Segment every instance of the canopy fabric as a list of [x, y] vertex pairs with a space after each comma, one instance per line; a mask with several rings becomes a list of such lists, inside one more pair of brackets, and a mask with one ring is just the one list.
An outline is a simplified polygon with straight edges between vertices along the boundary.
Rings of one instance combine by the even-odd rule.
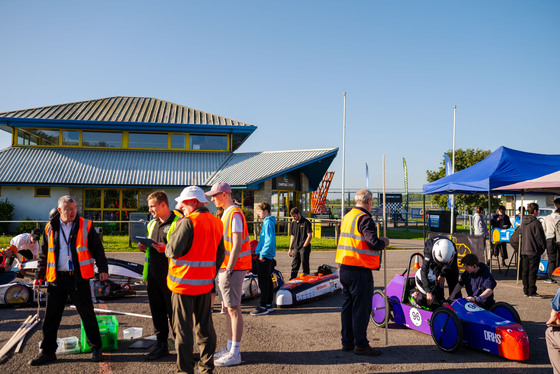
[[456, 193], [461, 194], [484, 193], [500, 187], [536, 178], [558, 171], [560, 167], [560, 155], [548, 155], [531, 153], [515, 150], [502, 146], [478, 163], [468, 168], [430, 183], [423, 185], [423, 194], [445, 194]]
[[560, 170], [553, 173], [548, 174], [544, 176], [521, 182], [508, 185], [494, 189], [497, 191], [504, 192], [517, 192], [526, 191], [524, 192], [560, 193]]

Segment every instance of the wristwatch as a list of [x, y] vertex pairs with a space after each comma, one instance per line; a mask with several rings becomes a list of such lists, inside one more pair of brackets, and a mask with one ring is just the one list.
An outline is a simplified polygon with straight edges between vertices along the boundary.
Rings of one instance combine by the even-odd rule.
[[226, 269], [226, 274], [227, 276], [231, 276], [232, 272], [233, 271], [227, 270]]

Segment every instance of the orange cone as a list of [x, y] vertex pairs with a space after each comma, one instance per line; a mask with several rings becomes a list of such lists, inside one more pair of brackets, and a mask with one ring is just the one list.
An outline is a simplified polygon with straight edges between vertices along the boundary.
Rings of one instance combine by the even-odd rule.
[[415, 256], [415, 261], [412, 267], [413, 271], [414, 270], [420, 269], [419, 260], [419, 256]]

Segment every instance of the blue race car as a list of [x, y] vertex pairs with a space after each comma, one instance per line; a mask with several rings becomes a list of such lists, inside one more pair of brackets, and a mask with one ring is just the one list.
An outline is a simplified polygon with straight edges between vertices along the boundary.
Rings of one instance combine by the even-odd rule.
[[396, 323], [432, 336], [436, 345], [444, 351], [451, 352], [456, 350], [461, 343], [498, 355], [511, 360], [522, 361], [529, 359], [529, 340], [523, 328], [518, 314], [512, 306], [503, 302], [497, 302], [488, 310], [482, 308], [477, 305], [462, 298], [455, 300], [449, 305], [432, 310], [415, 306], [409, 300], [409, 292], [415, 288], [415, 278], [410, 273], [411, 262], [415, 256], [423, 257], [420, 253], [415, 253], [410, 258], [408, 268], [401, 275], [396, 274], [384, 291], [376, 290], [373, 295], [371, 317], [374, 324], [379, 327], [384, 327], [390, 319]]

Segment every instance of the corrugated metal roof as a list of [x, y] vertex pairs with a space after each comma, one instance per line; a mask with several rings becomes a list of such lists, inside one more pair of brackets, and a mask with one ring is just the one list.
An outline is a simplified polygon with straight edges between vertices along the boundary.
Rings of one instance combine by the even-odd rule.
[[75, 149], [53, 148], [11, 147], [0, 151], [0, 183], [6, 184], [106, 186], [184, 186], [192, 184], [202, 184], [232, 156], [227, 153], [207, 153], [160, 151], [117, 150]]
[[208, 181], [209, 185], [223, 180], [233, 186], [244, 186], [262, 182], [263, 181], [320, 160], [330, 156], [336, 155], [338, 148], [330, 148], [328, 149], [296, 150], [290, 151], [274, 151], [255, 153], [245, 153], [233, 154], [231, 159]]
[[231, 153], [123, 150], [62, 148], [11, 147], [0, 151], [0, 183], [16, 185], [47, 185], [106, 186], [138, 187], [169, 186], [178, 187], [192, 185], [208, 187], [217, 181], [224, 181], [233, 186], [246, 186], [264, 181], [273, 177], [311, 164], [336, 155], [338, 149], [325, 149], [229, 154]]
[[0, 113], [0, 118], [7, 119], [11, 118], [26, 119], [86, 121], [91, 122], [102, 122], [174, 124], [220, 126], [252, 126], [252, 125], [173, 103], [154, 98], [117, 96], [113, 97], [77, 102]]

